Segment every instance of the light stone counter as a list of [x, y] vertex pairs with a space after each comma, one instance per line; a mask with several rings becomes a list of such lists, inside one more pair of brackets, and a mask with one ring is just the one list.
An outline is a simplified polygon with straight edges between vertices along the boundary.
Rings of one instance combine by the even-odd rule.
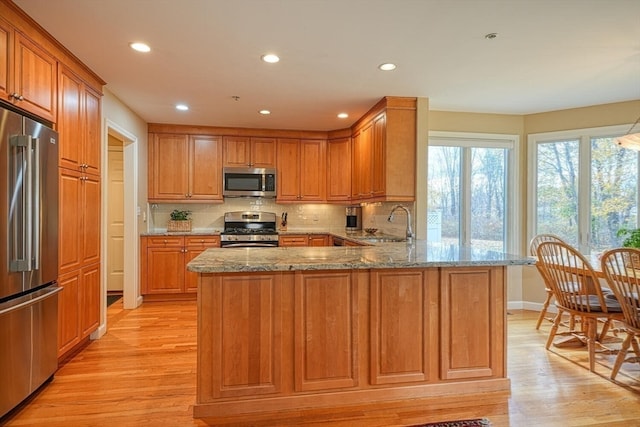
[[461, 247], [454, 245], [428, 244], [424, 241], [418, 241], [412, 245], [405, 243], [383, 243], [369, 246], [250, 248], [208, 249], [191, 261], [187, 267], [189, 271], [200, 273], [279, 271], [318, 270], [336, 270], [398, 268], [458, 267], [471, 266], [503, 266], [532, 264], [536, 261], [533, 258], [468, 247]]

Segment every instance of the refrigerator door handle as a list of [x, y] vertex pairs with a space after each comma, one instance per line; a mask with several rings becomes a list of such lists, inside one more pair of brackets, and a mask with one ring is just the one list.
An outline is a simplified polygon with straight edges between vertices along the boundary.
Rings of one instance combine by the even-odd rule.
[[38, 270], [40, 267], [39, 263], [40, 257], [40, 228], [39, 226], [40, 208], [40, 141], [37, 137], [31, 139], [33, 144], [33, 151], [30, 150], [32, 157], [32, 168], [30, 174], [32, 178], [31, 187], [31, 194], [28, 200], [30, 200], [32, 205], [28, 209], [30, 217], [30, 222], [29, 229], [32, 234], [31, 238], [32, 246], [29, 254], [29, 258], [31, 266], [31, 270]]
[[0, 316], [2, 316], [26, 307], [34, 305], [39, 302], [52, 296], [63, 290], [63, 288], [57, 286], [50, 286], [43, 289], [36, 295], [30, 298], [22, 297], [24, 298], [19, 298], [12, 304], [6, 304], [0, 305]]
[[[11, 166], [14, 172], [11, 178], [15, 187], [11, 190], [11, 203], [9, 215], [10, 231], [9, 249], [11, 253], [10, 266], [10, 271], [17, 272], [32, 271], [33, 247], [33, 213], [32, 209], [33, 191], [33, 167], [32, 138], [28, 135], [11, 135], [10, 144], [15, 152]], [[18, 153], [23, 153], [20, 157]]]

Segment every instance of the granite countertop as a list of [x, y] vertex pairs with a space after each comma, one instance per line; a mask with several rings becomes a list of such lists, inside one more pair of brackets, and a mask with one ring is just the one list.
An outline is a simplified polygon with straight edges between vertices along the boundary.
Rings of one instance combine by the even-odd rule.
[[382, 243], [371, 246], [313, 247], [242, 248], [208, 249], [191, 261], [187, 267], [189, 271], [204, 273], [277, 271], [397, 268], [451, 267], [456, 266], [500, 266], [533, 264], [535, 260], [529, 257], [454, 245], [430, 244], [420, 240], [413, 244], [401, 243]]

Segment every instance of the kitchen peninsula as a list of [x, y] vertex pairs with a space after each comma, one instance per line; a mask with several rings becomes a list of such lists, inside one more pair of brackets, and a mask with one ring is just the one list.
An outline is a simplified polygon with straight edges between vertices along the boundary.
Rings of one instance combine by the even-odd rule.
[[323, 407], [338, 407], [450, 394], [454, 395], [509, 390], [510, 383], [506, 373], [506, 266], [529, 264], [533, 259], [484, 250], [447, 245], [432, 245], [419, 241], [413, 244], [387, 243], [371, 246], [208, 249], [188, 264], [188, 270], [199, 273], [198, 296], [198, 335], [197, 396], [193, 416], [215, 422], [229, 416], [246, 421], [263, 418], [269, 414]]

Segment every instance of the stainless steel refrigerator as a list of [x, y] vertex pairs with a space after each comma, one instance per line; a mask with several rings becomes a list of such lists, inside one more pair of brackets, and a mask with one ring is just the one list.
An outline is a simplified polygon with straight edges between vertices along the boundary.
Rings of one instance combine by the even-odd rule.
[[0, 417], [6, 414], [53, 376], [57, 368], [57, 317], [59, 288], [57, 284], [58, 250], [58, 135], [51, 128], [13, 111], [0, 107]]

